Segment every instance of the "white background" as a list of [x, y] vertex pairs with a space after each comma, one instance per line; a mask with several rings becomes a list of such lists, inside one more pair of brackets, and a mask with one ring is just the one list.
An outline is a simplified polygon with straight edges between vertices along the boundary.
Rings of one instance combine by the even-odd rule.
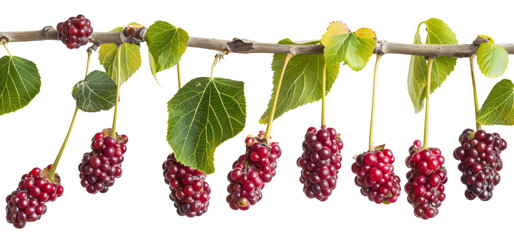
[[[112, 111], [91, 114], [79, 112], [73, 131], [58, 168], [65, 190], [64, 195], [55, 202], [48, 203], [48, 212], [38, 221], [18, 230], [4, 220], [0, 221], [0, 239], [32, 239], [43, 234], [43, 239], [133, 239], [142, 238], [163, 239], [196, 238], [257, 239], [283, 237], [291, 239], [321, 239], [325, 237], [353, 239], [448, 237], [506, 239], [512, 226], [514, 171], [511, 161], [514, 156], [514, 128], [502, 126], [485, 126], [485, 130], [498, 132], [511, 144], [502, 155], [505, 167], [501, 172], [502, 179], [489, 202], [465, 200], [456, 160], [452, 157], [453, 149], [458, 146], [458, 137], [464, 128], [474, 127], [474, 112], [468, 59], [459, 59], [455, 70], [431, 98], [430, 127], [430, 146], [442, 148], [450, 181], [446, 185], [447, 198], [435, 219], [424, 221], [415, 217], [403, 191], [398, 203], [388, 205], [378, 205], [361, 196], [350, 169], [353, 156], [367, 150], [373, 57], [364, 71], [354, 72], [344, 65], [327, 99], [328, 124], [341, 132], [344, 143], [342, 170], [339, 174], [338, 186], [327, 202], [305, 198], [299, 179], [300, 170], [296, 165], [306, 127], [320, 125], [320, 103], [310, 104], [285, 114], [273, 123], [272, 140], [279, 141], [284, 152], [279, 161], [277, 176], [264, 188], [262, 200], [246, 212], [231, 210], [225, 201], [228, 173], [234, 160], [243, 153], [245, 136], [266, 128], [257, 122], [266, 107], [272, 88], [271, 54], [230, 54], [215, 68], [215, 76], [245, 81], [247, 108], [247, 124], [242, 133], [222, 144], [215, 153], [216, 173], [207, 177], [212, 189], [209, 211], [201, 217], [192, 219], [178, 216], [168, 196], [169, 191], [163, 180], [161, 165], [171, 151], [166, 141], [167, 114], [166, 103], [177, 90], [175, 68], [158, 74], [161, 86], [157, 85], [149, 71], [146, 44], [141, 47], [143, 66], [122, 88], [117, 130], [128, 135], [129, 141], [122, 176], [106, 194], [90, 195], [80, 186], [77, 167], [84, 152], [89, 151], [90, 140], [94, 133], [112, 125]], [[95, 31], [107, 31], [134, 21], [149, 27], [155, 20], [165, 20], [188, 31], [190, 36], [229, 39], [236, 37], [263, 42], [275, 42], [287, 37], [297, 41], [320, 39], [331, 21], [342, 20], [353, 30], [363, 27], [373, 28], [379, 39], [411, 44], [418, 23], [432, 17], [443, 19], [454, 30], [460, 43], [471, 43], [479, 33], [490, 35], [497, 43], [514, 41], [510, 0], [500, 3], [477, 1], [377, 1], [292, 2], [278, 1], [189, 1], [154, 3], [147, 1], [134, 2], [92, 1], [51, 3], [46, 1], [4, 1], [0, 18], [0, 31], [37, 30], [81, 13], [91, 20]], [[0, 116], [0, 193], [2, 200], [15, 189], [22, 174], [53, 162], [66, 133], [75, 105], [71, 92], [73, 85], [83, 78], [86, 60], [85, 48], [71, 51], [58, 41], [11, 43], [7, 46], [13, 54], [36, 62], [42, 78], [41, 91], [29, 105], [14, 113]], [[396, 156], [395, 171], [405, 183], [407, 149], [415, 139], [423, 139], [423, 114], [415, 114], [408, 95], [406, 82], [410, 56], [385, 55], [380, 65], [378, 82], [375, 143], [386, 143]], [[189, 48], [181, 59], [182, 81], [209, 74], [215, 51]], [[514, 79], [514, 68], [511, 64], [502, 78], [486, 79], [476, 67], [479, 100], [481, 104], [495, 83], [504, 78]], [[101, 69], [95, 53], [90, 70]]]

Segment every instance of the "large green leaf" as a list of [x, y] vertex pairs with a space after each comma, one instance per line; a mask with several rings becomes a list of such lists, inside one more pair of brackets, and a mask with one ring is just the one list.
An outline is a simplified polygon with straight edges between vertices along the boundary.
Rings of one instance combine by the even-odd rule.
[[[141, 65], [141, 61], [140, 46], [135, 44], [125, 43], [121, 45], [120, 53], [121, 59], [121, 85], [125, 82], [139, 69]], [[98, 51], [100, 64], [103, 65], [106, 72], [114, 81], [116, 80], [118, 68], [117, 59], [117, 49], [115, 44], [101, 44]], [[123, 29], [123, 27], [117, 27], [109, 32], [121, 32]], [[131, 23], [131, 25], [139, 25], [135, 23]]]
[[339, 64], [344, 61], [348, 64], [351, 69], [357, 71], [364, 68], [372, 55], [376, 44], [376, 35], [371, 29], [365, 28], [361, 28], [354, 32], [350, 32], [349, 28], [343, 22], [332, 22], [329, 26], [326, 33], [323, 36], [321, 42], [324, 46], [324, 57], [328, 65], [334, 65]]
[[[408, 77], [408, 87], [410, 96], [416, 113], [420, 112], [424, 107], [424, 101], [426, 97], [426, 80], [428, 72], [427, 62], [421, 60], [421, 57], [412, 55], [411, 58]], [[415, 38], [415, 44], [422, 44], [419, 34], [419, 29], [424, 23], [427, 33], [425, 44], [458, 44], [455, 34], [447, 24], [436, 18], [431, 18], [419, 24]], [[433, 60], [430, 83], [430, 92], [432, 92], [440, 86], [454, 69], [456, 63], [456, 59], [451, 57], [441, 56]], [[424, 81], [420, 80], [423, 75]]]
[[155, 78], [156, 73], [172, 67], [178, 63], [182, 55], [186, 49], [189, 37], [187, 32], [180, 28], [177, 28], [171, 24], [164, 21], [157, 21], [149, 27], [145, 37], [148, 46], [150, 62], [150, 68]]
[[28, 60], [20, 57], [12, 56], [5, 56], [0, 59], [0, 115], [13, 112], [24, 107], [39, 93], [41, 84], [39, 72], [35, 64]]
[[[304, 54], [297, 55], [290, 59], [284, 74], [275, 111], [274, 118], [275, 119], [290, 110], [306, 104], [320, 100], [322, 96], [322, 78], [324, 61], [324, 57], [319, 54]], [[269, 101], [267, 110], [264, 112], [259, 121], [261, 123], [266, 123], [269, 119], [273, 101], [273, 97], [276, 93], [279, 78], [286, 54], [273, 54], [272, 70], [274, 71], [273, 80], [273, 90]], [[339, 72], [339, 68], [340, 64], [327, 65], [326, 84], [326, 91], [328, 93], [336, 79]], [[293, 44], [302, 45], [298, 43], [295, 43], [288, 39], [283, 39], [278, 44]], [[319, 41], [301, 43], [304, 44], [319, 44]]]
[[477, 122], [484, 125], [514, 125], [514, 85], [511, 80], [503, 79], [494, 86], [488, 96], [481, 108], [477, 116]]
[[211, 79], [202, 77], [193, 79], [180, 89], [168, 103], [168, 110], [169, 114], [167, 138], [168, 142], [172, 148], [178, 161], [186, 165], [200, 170], [207, 174], [214, 173], [214, 153], [217, 146], [238, 134], [245, 127], [246, 113], [246, 104], [244, 94], [244, 83], [240, 81], [218, 78]]
[[85, 79], [79, 82], [73, 87], [72, 94], [73, 97], [76, 101], [77, 106], [83, 111], [88, 112], [97, 112], [103, 110], [108, 110], [115, 105], [116, 93], [116, 85], [109, 75], [104, 72], [96, 70], [87, 75]]
[[501, 76], [505, 71], [508, 65], [509, 61], [508, 56], [508, 52], [503, 48], [501, 46], [495, 45], [493, 40], [487, 42], [481, 43], [476, 53], [477, 57], [477, 62], [480, 69], [483, 74], [487, 77], [492, 78]]

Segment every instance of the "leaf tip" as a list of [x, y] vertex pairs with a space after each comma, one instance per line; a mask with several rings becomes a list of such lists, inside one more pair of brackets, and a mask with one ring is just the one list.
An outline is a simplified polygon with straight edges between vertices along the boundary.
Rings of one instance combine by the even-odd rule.
[[377, 39], [375, 31], [369, 28], [362, 27], [353, 33], [359, 38], [368, 38], [376, 40]]

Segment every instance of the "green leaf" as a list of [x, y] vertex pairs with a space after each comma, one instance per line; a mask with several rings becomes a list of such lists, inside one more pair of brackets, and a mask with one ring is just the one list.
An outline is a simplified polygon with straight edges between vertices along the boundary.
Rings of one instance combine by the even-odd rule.
[[[425, 90], [427, 75], [428, 68], [427, 63], [425, 57], [412, 55], [409, 66], [408, 79], [408, 87], [409, 95], [413, 104], [416, 113], [420, 112], [424, 106], [424, 98], [420, 98], [426, 90]], [[419, 32], [416, 32], [413, 44], [422, 44]]]
[[443, 21], [439, 19], [435, 18], [431, 18], [421, 23], [425, 25], [427, 33], [426, 44], [458, 44], [456, 37], [456, 35], [448, 25]]
[[[121, 45], [121, 78], [120, 80], [122, 84], [126, 82], [141, 66], [141, 61], [140, 46], [135, 44], [125, 43]], [[117, 51], [115, 44], [101, 44], [98, 52], [100, 64], [103, 65], [106, 72], [115, 82], [118, 70], [117, 57], [116, 51]], [[109, 32], [120, 32], [125, 28], [121, 27], [117, 27]], [[131, 25], [139, 25], [136, 23], [131, 23]]]
[[[410, 62], [408, 78], [408, 90], [416, 113], [420, 112], [424, 107], [424, 101], [426, 97], [426, 80], [428, 72], [427, 62], [421, 59], [425, 57], [415, 56], [413, 55]], [[414, 44], [422, 44], [419, 34], [419, 29], [424, 23], [427, 33], [425, 44], [458, 44], [455, 34], [448, 25], [441, 20], [435, 18], [431, 18], [419, 24], [415, 37]], [[436, 89], [441, 86], [451, 72], [453, 71], [456, 64], [456, 59], [451, 57], [442, 56], [434, 58], [432, 65], [431, 80], [430, 78], [431, 93]]]
[[39, 93], [41, 84], [39, 72], [35, 64], [28, 60], [20, 57], [12, 56], [13, 57], [3, 56], [0, 60], [0, 115], [13, 112], [24, 107]]
[[487, 77], [492, 78], [501, 76], [505, 71], [507, 67], [509, 61], [508, 56], [508, 52], [502, 47], [490, 42], [485, 42], [480, 44], [476, 54], [477, 56], [477, 62], [480, 69], [483, 74]]
[[[435, 18], [431, 18], [423, 22], [425, 25], [427, 32], [426, 44], [458, 44], [456, 37], [456, 35], [446, 23], [439, 19]], [[454, 69], [457, 59], [455, 58], [444, 56], [436, 57], [433, 61], [431, 76], [431, 93], [441, 85], [447, 77]], [[426, 91], [423, 91], [423, 98], [426, 98]]]
[[494, 86], [488, 96], [481, 108], [477, 116], [477, 122], [484, 125], [514, 125], [514, 85], [511, 80], [503, 79]]
[[169, 114], [167, 138], [168, 142], [172, 148], [178, 161], [190, 167], [198, 169], [204, 173], [209, 174], [214, 172], [214, 153], [217, 146], [238, 134], [245, 127], [246, 113], [246, 106], [244, 94], [244, 82], [220, 78], [214, 78], [211, 82], [210, 78], [202, 77], [193, 79], [180, 89], [168, 103], [168, 110]]
[[150, 60], [150, 67], [153, 75], [161, 71], [172, 67], [178, 63], [182, 55], [186, 49], [189, 37], [187, 32], [180, 28], [177, 28], [171, 24], [164, 21], [157, 21], [149, 27], [145, 36], [148, 47]]
[[87, 75], [85, 79], [79, 82], [73, 87], [72, 94], [73, 97], [76, 101], [78, 108], [86, 112], [97, 112], [103, 110], [108, 110], [115, 105], [116, 93], [116, 85], [109, 75], [104, 72], [96, 70]]
[[349, 28], [343, 22], [332, 22], [329, 26], [321, 41], [321, 43], [325, 46], [324, 53], [325, 60], [329, 66], [339, 64], [344, 61], [353, 70], [357, 71], [364, 68], [372, 55], [376, 44], [376, 35], [371, 29], [365, 28], [361, 28], [354, 32], [350, 32]]
[[322, 37], [321, 42], [324, 47], [324, 57], [326, 62], [332, 64], [339, 64], [346, 60], [346, 54], [345, 52], [346, 48], [344, 45], [351, 33], [347, 25], [341, 22], [331, 22], [328, 28], [326, 33]]
[[[284, 74], [275, 111], [274, 118], [275, 119], [290, 110], [312, 102], [320, 100], [322, 96], [322, 78], [324, 61], [324, 57], [319, 54], [304, 54], [297, 55], [290, 59]], [[273, 80], [273, 90], [269, 101], [267, 110], [264, 112], [259, 121], [262, 124], [268, 122], [273, 102], [273, 97], [276, 93], [276, 89], [286, 54], [273, 54], [272, 70], [274, 71]], [[340, 63], [334, 65], [327, 65], [326, 84], [326, 91], [328, 93], [336, 79], [339, 72]], [[295, 43], [288, 39], [283, 39], [278, 44], [287, 44], [306, 45], [319, 44], [319, 40], [300, 44]]]

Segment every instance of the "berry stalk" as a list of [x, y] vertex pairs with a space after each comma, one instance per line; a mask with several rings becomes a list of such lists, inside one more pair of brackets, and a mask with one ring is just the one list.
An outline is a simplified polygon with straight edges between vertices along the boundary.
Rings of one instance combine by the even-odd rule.
[[322, 105], [321, 124], [321, 128], [325, 127], [326, 125], [326, 117], [325, 110], [326, 110], [325, 106], [326, 88], [326, 62], [323, 66], [322, 83]]
[[470, 60], [470, 69], [472, 82], [474, 98], [475, 114], [476, 129], [477, 131], [481, 129], [481, 124], [476, 121], [476, 116], [478, 115], [479, 111], [479, 105], [477, 96], [477, 92], [475, 79], [474, 68], [474, 60], [475, 56], [474, 55], [469, 58]]
[[288, 53], [285, 58], [284, 62], [279, 79], [277, 85], [277, 87], [275, 95], [273, 100], [273, 104], [271, 110], [264, 138], [265, 138], [267, 143], [270, 143], [270, 136], [272, 123], [274, 119], [274, 115], [280, 89], [282, 81], [285, 71], [287, 65], [289, 61], [294, 55], [293, 53]]
[[[76, 106], [67, 134], [53, 164], [49, 172], [49, 180], [55, 183], [55, 181], [54, 176], [59, 162], [63, 152], [65, 148], [73, 127], [77, 114], [78, 110], [78, 106]], [[87, 77], [92, 52], [88, 51], [87, 52], [88, 56], [87, 61], [85, 75], [85, 77]]]
[[427, 76], [426, 93], [426, 97], [425, 116], [424, 130], [423, 149], [429, 148], [428, 147], [428, 134], [429, 114], [429, 105], [430, 91], [431, 73], [433, 61], [434, 59], [429, 57], [428, 62], [428, 72]]
[[177, 63], [177, 69], [178, 85], [178, 89], [181, 89], [181, 78], [180, 69], [180, 65], [181, 64]]
[[116, 79], [116, 94], [115, 105], [113, 121], [112, 126], [112, 136], [116, 139], [117, 137], [116, 130], [117, 114], [119, 98], [119, 91], [121, 83], [121, 45], [117, 45], [117, 63], [118, 67]]
[[77, 106], [74, 111], [74, 113], [66, 136], [53, 164], [49, 172], [49, 180], [55, 183], [55, 181], [54, 177], [58, 164], [63, 153], [72, 130], [76, 117], [78, 110], [78, 106]]
[[374, 141], [374, 123], [375, 103], [376, 83], [376, 78], [378, 70], [379, 62], [381, 58], [381, 54], [377, 54], [374, 71], [373, 81], [372, 92], [372, 101], [371, 112], [370, 123], [369, 142], [369, 151], [373, 151], [375, 150]]

